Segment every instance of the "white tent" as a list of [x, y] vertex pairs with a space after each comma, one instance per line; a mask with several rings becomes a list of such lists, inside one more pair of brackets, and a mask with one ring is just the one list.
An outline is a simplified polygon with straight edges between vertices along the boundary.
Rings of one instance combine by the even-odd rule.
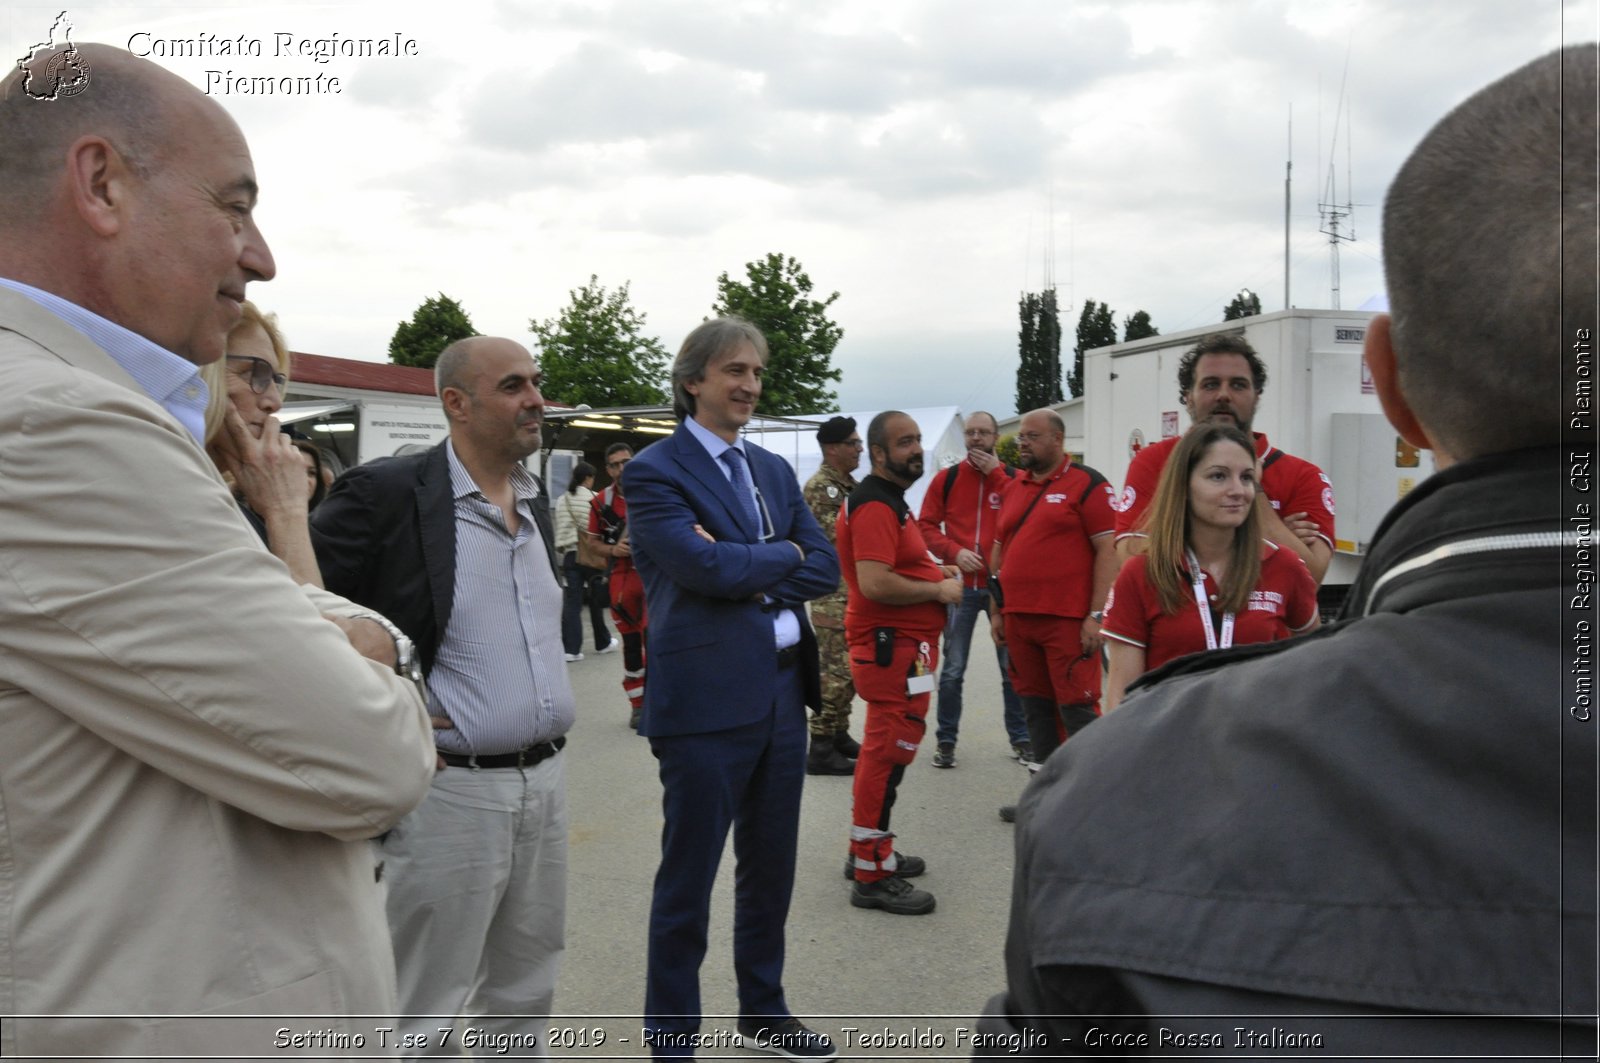
[[[917, 423], [921, 431], [924, 454], [924, 475], [906, 491], [906, 500], [913, 514], [919, 513], [922, 498], [932, 475], [940, 469], [962, 460], [966, 454], [962, 417], [958, 407], [947, 406], [904, 410]], [[784, 458], [794, 469], [802, 486], [821, 466], [821, 450], [815, 438], [815, 428], [781, 425], [749, 429], [745, 434], [747, 439]], [[842, 415], [856, 419], [857, 429], [864, 441], [871, 420], [879, 411], [849, 411]], [[855, 473], [858, 480], [869, 471], [870, 455], [863, 451], [862, 463]], [[836, 414], [817, 414], [798, 417], [820, 425]]]

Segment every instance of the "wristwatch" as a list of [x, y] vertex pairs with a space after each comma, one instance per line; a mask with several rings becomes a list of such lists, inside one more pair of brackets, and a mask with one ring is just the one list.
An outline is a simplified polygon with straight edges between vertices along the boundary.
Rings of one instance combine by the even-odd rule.
[[1103, 610], [1095, 610], [1088, 613], [1088, 618], [1094, 621], [1098, 624], [1103, 622], [1103, 618], [1104, 614]]
[[413, 641], [397, 626], [380, 614], [373, 612], [364, 612], [351, 615], [350, 619], [367, 619], [379, 625], [394, 639], [396, 658], [395, 673], [414, 685], [426, 705], [427, 694], [423, 672]]

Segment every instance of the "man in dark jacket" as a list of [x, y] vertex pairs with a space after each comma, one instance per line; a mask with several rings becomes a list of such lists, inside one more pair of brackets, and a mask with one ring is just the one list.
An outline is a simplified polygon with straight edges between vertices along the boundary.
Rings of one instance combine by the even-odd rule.
[[1304, 639], [1189, 658], [1152, 673], [1118, 711], [1088, 728], [1044, 769], [1021, 803], [1006, 993], [991, 1001], [981, 1025], [996, 1055], [1191, 1051], [1360, 1057], [1442, 1054], [1594, 1057], [1596, 1005], [1596, 724], [1569, 665], [1592, 633], [1592, 610], [1562, 586], [1593, 552], [1593, 484], [1571, 471], [1595, 449], [1593, 407], [1584, 401], [1595, 325], [1596, 47], [1588, 44], [1544, 57], [1478, 93], [1441, 121], [1402, 167], [1384, 206], [1385, 263], [1393, 313], [1372, 320], [1365, 352], [1386, 414], [1402, 437], [1434, 450], [1439, 471], [1396, 506], [1380, 529], [1339, 624]]
[[440, 767], [427, 798], [382, 841], [387, 901], [403, 1015], [394, 1039], [428, 1054], [453, 1051], [459, 1040], [438, 1033], [459, 1015], [511, 1045], [542, 1044], [564, 948], [567, 831], [564, 746], [576, 709], [560, 639], [560, 598], [548, 505], [542, 484], [521, 463], [540, 446], [544, 403], [539, 368], [523, 345], [508, 339], [472, 336], [447, 346], [434, 366], [438, 391], [450, 428], [449, 439], [422, 454], [384, 459], [353, 468], [340, 479], [314, 517], [313, 538], [325, 583], [356, 602], [380, 610], [414, 641], [427, 681]]

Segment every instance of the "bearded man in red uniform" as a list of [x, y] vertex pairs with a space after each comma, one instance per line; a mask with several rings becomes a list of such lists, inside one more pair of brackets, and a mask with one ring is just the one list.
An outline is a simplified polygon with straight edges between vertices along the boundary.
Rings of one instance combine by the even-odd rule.
[[1097, 717], [1101, 685], [1102, 607], [1119, 569], [1114, 543], [1113, 489], [1099, 472], [1072, 462], [1064, 449], [1064, 423], [1054, 411], [1040, 408], [1023, 416], [1018, 434], [1019, 466], [1028, 473], [1015, 479], [1003, 497], [990, 569], [999, 575], [991, 585], [995, 608], [991, 628], [997, 641], [1007, 645], [1013, 686], [1022, 702], [1035, 761], [1042, 764], [1061, 743]]
[[854, 880], [851, 905], [899, 914], [925, 914], [935, 909], [935, 896], [905, 881], [926, 871], [924, 859], [896, 852], [888, 824], [899, 784], [924, 737], [937, 660], [938, 639], [946, 620], [946, 606], [959, 604], [963, 588], [957, 570], [935, 563], [903, 494], [924, 473], [921, 434], [914, 419], [900, 411], [886, 411], [873, 418], [866, 435], [872, 471], [852, 493], [835, 522], [836, 546], [848, 591], [845, 628], [856, 692], [867, 702], [866, 724], [854, 775], [850, 862], [846, 871]]
[[[1318, 466], [1273, 447], [1264, 434], [1251, 432], [1253, 416], [1266, 382], [1266, 369], [1253, 347], [1240, 334], [1216, 333], [1204, 337], [1180, 359], [1178, 370], [1179, 393], [1193, 424], [1215, 421], [1232, 424], [1254, 439], [1260, 471], [1256, 505], [1265, 539], [1300, 556], [1320, 586], [1332, 557], [1335, 525], [1332, 483]], [[1144, 552], [1144, 537], [1140, 522], [1149, 505], [1166, 462], [1180, 439], [1174, 436], [1141, 449], [1129, 465], [1122, 494], [1116, 505], [1116, 548], [1121, 561]]]

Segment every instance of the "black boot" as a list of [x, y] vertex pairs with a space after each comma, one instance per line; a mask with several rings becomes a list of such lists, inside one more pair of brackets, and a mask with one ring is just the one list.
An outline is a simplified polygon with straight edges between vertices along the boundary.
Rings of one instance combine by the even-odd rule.
[[1099, 718], [1090, 704], [1063, 704], [1058, 708], [1066, 735], [1068, 739]]
[[851, 759], [859, 758], [860, 744], [851, 737], [846, 729], [835, 733], [833, 737], [835, 749], [845, 757]]
[[855, 765], [855, 761], [845, 756], [837, 749], [834, 735], [812, 735], [805, 769], [808, 775], [853, 775]]
[[1029, 733], [1030, 741], [1035, 762], [1042, 764], [1061, 743], [1057, 727], [1058, 717], [1058, 708], [1053, 699], [1023, 695], [1020, 699]]

